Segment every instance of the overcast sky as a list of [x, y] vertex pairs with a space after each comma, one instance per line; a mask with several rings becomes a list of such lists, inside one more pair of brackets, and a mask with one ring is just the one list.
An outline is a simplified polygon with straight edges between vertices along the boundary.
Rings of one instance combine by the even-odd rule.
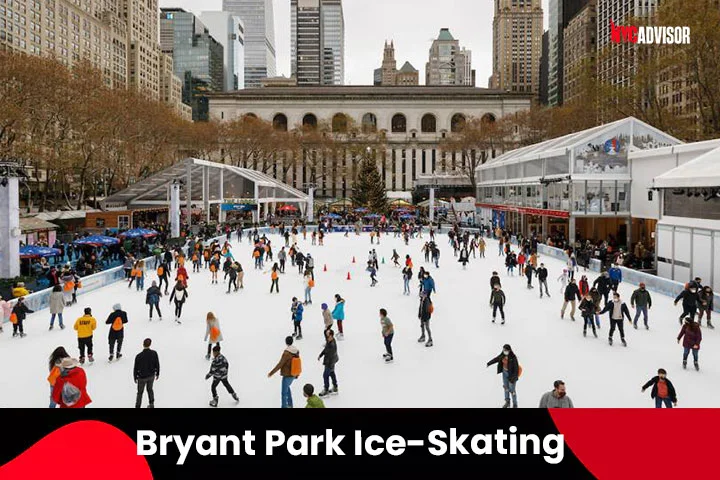
[[[485, 88], [492, 71], [492, 27], [494, 8], [494, 0], [343, 0], [346, 48], [345, 61], [346, 84], [371, 85], [373, 81], [373, 70], [381, 65], [384, 40], [394, 39], [398, 69], [407, 60], [420, 72], [421, 83], [424, 83], [424, 72], [431, 43], [443, 27], [449, 28], [453, 36], [460, 41], [461, 46], [472, 50], [473, 67], [477, 72], [477, 86]], [[274, 0], [278, 74], [289, 76], [290, 71], [290, 0]], [[196, 13], [207, 10], [221, 10], [223, 0], [160, 0], [161, 7], [181, 7]], [[544, 29], [547, 29], [547, 16], [548, 0], [542, 0], [545, 17]]]

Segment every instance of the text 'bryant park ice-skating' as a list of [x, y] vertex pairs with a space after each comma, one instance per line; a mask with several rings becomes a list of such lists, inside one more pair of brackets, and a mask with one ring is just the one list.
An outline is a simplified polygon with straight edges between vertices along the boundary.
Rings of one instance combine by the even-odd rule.
[[[169, 0], [140, 7], [132, 2], [32, 2], [22, 0], [0, 4], [0, 365], [0, 406], [38, 408], [391, 408], [720, 408], [720, 336], [713, 323], [720, 301], [713, 288], [720, 280], [720, 75], [715, 55], [720, 44], [720, 7], [708, 0], [691, 9], [683, 2], [497, 0], [490, 7], [463, 0], [471, 26], [459, 15], [435, 17], [420, 0], [416, 26], [400, 29], [393, 1], [361, 39], [353, 28], [376, 7], [332, 0], [273, 2], [226, 0], [218, 12], [180, 7]], [[682, 33], [682, 42], [616, 41], [620, 31], [649, 27]]]

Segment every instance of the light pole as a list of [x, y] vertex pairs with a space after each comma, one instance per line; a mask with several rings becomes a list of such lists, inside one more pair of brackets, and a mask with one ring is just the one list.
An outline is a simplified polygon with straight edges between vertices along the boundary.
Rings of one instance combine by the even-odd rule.
[[306, 208], [308, 209], [306, 214], [308, 224], [309, 223], [314, 221], [314, 193], [318, 185], [314, 183], [307, 183], [302, 186], [308, 189], [308, 199]]
[[11, 158], [0, 159], [0, 278], [16, 278], [20, 273], [19, 245], [21, 232], [19, 224], [19, 178], [27, 176], [19, 160]]

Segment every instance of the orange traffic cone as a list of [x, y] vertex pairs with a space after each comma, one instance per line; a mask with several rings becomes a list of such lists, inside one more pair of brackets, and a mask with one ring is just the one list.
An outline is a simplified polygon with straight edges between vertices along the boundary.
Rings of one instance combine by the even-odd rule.
[[351, 280], [351, 276], [349, 271], [347, 275], [347, 280]]
[[356, 260], [354, 256], [353, 257], [352, 262], [353, 264], [356, 263]]
[[325, 272], [327, 272], [327, 266], [325, 263], [323, 270]]

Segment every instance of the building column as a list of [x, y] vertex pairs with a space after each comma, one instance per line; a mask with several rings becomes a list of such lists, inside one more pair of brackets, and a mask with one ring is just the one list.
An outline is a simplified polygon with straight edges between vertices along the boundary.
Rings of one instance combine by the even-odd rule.
[[221, 203], [218, 204], [218, 223], [222, 223], [225, 221], [226, 215], [222, 208], [224, 201], [224, 169], [219, 169], [219, 199]]
[[185, 191], [186, 195], [186, 222], [190, 228], [192, 221], [192, 162], [188, 161], [186, 169], [186, 187]]
[[256, 181], [254, 184], [254, 195], [253, 197], [255, 201], [255, 203], [257, 207], [253, 212], [254, 223], [259, 223], [260, 215], [260, 210], [261, 206], [259, 200], [259, 187]]
[[576, 240], [576, 219], [574, 215], [569, 216], [568, 229], [568, 242], [573, 248]]
[[429, 219], [431, 223], [434, 221], [434, 217], [435, 197], [435, 188], [431, 187], [429, 190]]
[[175, 182], [171, 184], [170, 195], [170, 200], [169, 217], [171, 233], [171, 238], [178, 238], [180, 234], [180, 184]]
[[626, 251], [628, 252], [632, 251], [632, 218], [628, 216], [625, 220], [626, 226]]
[[17, 177], [2, 177], [7, 180], [7, 185], [3, 186], [0, 185], [0, 278], [7, 279], [18, 277], [20, 274], [20, 260], [19, 245], [21, 232], [19, 225], [19, 181]]
[[549, 225], [549, 217], [545, 215], [544, 215], [540, 218], [542, 218], [542, 228], [541, 226], [542, 231], [540, 235], [544, 239], [546, 239], [549, 233], [548, 231]]
[[202, 201], [206, 219], [206, 223], [210, 223], [211, 220], [210, 215], [210, 205], [209, 201], [210, 195], [209, 196], [210, 172], [209, 167], [204, 166], [202, 171], [203, 175]]
[[314, 194], [315, 188], [309, 187], [308, 191], [307, 210], [306, 214], [307, 218], [307, 222], [310, 223], [314, 221]]

